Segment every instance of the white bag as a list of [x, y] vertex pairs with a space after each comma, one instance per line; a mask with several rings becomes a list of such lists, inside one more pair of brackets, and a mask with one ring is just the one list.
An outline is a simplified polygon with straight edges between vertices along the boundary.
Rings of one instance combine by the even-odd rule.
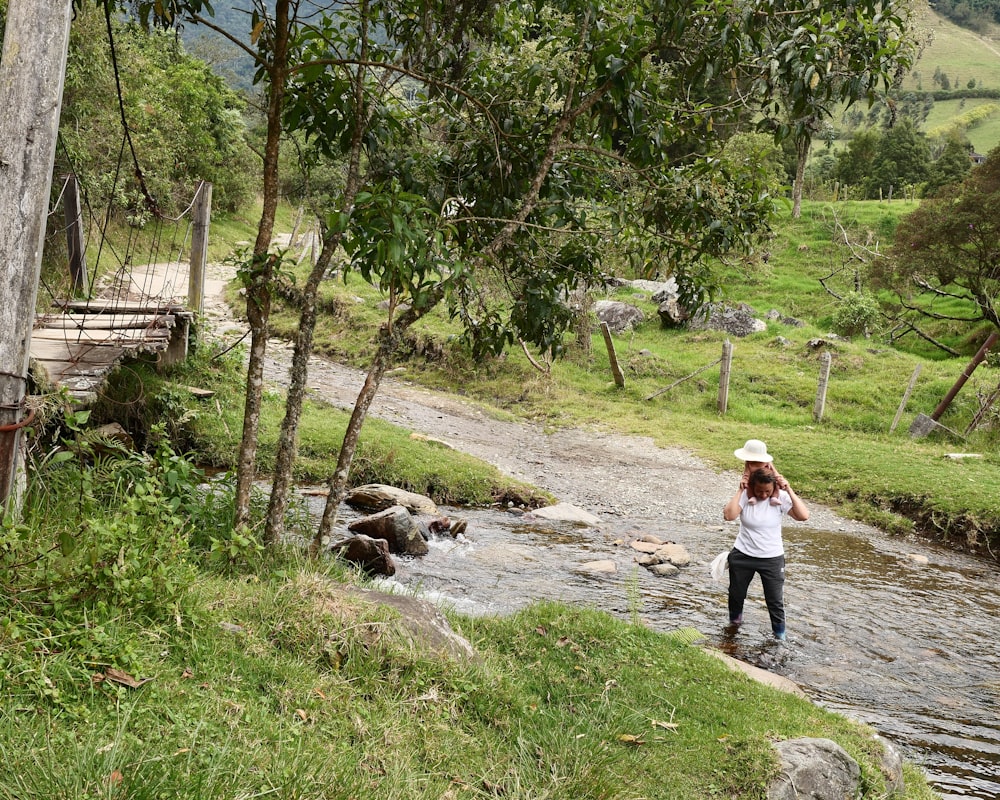
[[715, 582], [728, 584], [728, 556], [730, 551], [726, 550], [718, 554], [711, 563], [709, 569], [711, 577]]

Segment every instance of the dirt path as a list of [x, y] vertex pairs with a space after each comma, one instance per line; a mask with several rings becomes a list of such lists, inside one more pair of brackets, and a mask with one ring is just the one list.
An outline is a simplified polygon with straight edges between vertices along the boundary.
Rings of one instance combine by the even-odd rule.
[[[720, 473], [684, 449], [657, 447], [650, 438], [618, 435], [595, 430], [563, 429], [548, 434], [535, 424], [502, 420], [480, 406], [456, 396], [433, 392], [387, 376], [370, 410], [372, 415], [415, 432], [443, 440], [456, 449], [486, 461], [508, 475], [547, 490], [561, 500], [600, 516], [659, 518], [667, 522], [697, 525], [722, 525], [721, 510], [737, 484], [739, 464], [734, 459], [733, 470]], [[313, 356], [309, 368], [309, 388], [315, 396], [337, 407], [351, 408], [363, 382], [362, 372]], [[241, 330], [221, 296], [226, 278], [223, 266], [210, 267], [206, 293], [206, 314], [217, 329]], [[274, 387], [285, 388], [292, 352], [290, 344], [272, 339], [267, 350], [265, 378]], [[841, 518], [828, 509], [812, 505], [813, 516], [809, 526], [831, 530], [867, 530], [866, 526]]]

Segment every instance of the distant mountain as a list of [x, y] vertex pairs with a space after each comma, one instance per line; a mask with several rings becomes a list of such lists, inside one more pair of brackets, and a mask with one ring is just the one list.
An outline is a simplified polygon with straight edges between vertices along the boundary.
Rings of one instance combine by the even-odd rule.
[[959, 26], [981, 33], [987, 32], [993, 25], [1000, 24], [1000, 0], [936, 0], [931, 5], [935, 12]]
[[[254, 61], [248, 54], [223, 36], [205, 27], [189, 24], [182, 28], [180, 34], [187, 50], [208, 64], [234, 88], [246, 92], [253, 91]], [[213, 23], [242, 41], [248, 41], [251, 27], [251, 17], [254, 4], [253, 0], [224, 0], [213, 5], [214, 9]], [[273, 14], [276, 0], [262, 0], [268, 14]]]

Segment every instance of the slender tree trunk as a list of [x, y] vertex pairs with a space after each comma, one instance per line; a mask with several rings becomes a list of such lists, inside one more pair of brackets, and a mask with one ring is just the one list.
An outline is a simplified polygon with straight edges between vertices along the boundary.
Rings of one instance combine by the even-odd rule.
[[267, 512], [264, 536], [264, 545], [272, 545], [279, 541], [284, 531], [284, 517], [288, 507], [292, 480], [292, 471], [297, 454], [298, 442], [297, 432], [303, 406], [308, 372], [308, 361], [311, 354], [316, 320], [316, 305], [319, 283], [339, 242], [338, 236], [338, 244], [324, 242], [321, 254], [304, 288], [298, 329], [296, 335], [284, 416], [278, 440], [274, 477]]
[[[284, 533], [284, 518], [287, 511], [292, 482], [292, 472], [298, 449], [298, 431], [305, 394], [308, 371], [308, 362], [312, 352], [317, 313], [316, 308], [319, 287], [335, 252], [339, 247], [345, 231], [341, 228], [324, 234], [322, 251], [304, 287], [299, 325], [296, 336], [285, 412], [279, 438], [274, 477], [267, 513], [264, 541], [268, 545], [276, 543]], [[363, 138], [367, 126], [364, 77], [364, 67], [359, 66], [355, 75], [354, 94], [356, 121], [351, 143], [344, 191], [340, 204], [342, 213], [348, 213], [353, 206], [360, 187], [360, 166]], [[362, 8], [362, 61], [366, 61], [367, 45], [367, 28], [365, 24], [367, 7], [366, 1]]]
[[347, 492], [350, 469], [358, 444], [362, 427], [367, 417], [368, 410], [376, 395], [382, 378], [391, 362], [396, 340], [390, 328], [390, 323], [386, 323], [380, 337], [380, 344], [369, 370], [364, 384], [355, 402], [354, 408], [346, 430], [337, 465], [328, 485], [328, 493], [321, 521], [314, 538], [312, 549], [314, 555], [320, 552], [323, 542], [330, 534], [337, 519], [337, 511]]
[[390, 317], [383, 325], [379, 334], [379, 344], [371, 364], [364, 384], [356, 400], [340, 451], [336, 468], [328, 483], [328, 493], [322, 518], [311, 549], [314, 555], [319, 553], [324, 539], [329, 536], [337, 517], [337, 511], [347, 492], [350, 469], [357, 447], [362, 427], [386, 371], [392, 362], [401, 334], [408, 329], [428, 311], [436, 306], [444, 296], [444, 284], [439, 284], [427, 293], [425, 304], [420, 308], [411, 307], [401, 313], [394, 319]]
[[793, 185], [793, 198], [792, 217], [796, 219], [800, 218], [801, 214], [801, 205], [803, 189], [805, 168], [811, 144], [811, 138], [807, 137], [803, 137], [796, 140], [796, 173]]
[[278, 160], [282, 128], [282, 115], [288, 71], [289, 18], [290, 0], [276, 0], [275, 15], [273, 60], [269, 68], [269, 85], [266, 138], [263, 167], [263, 206], [252, 258], [251, 277], [246, 293], [247, 313], [251, 334], [243, 430], [239, 454], [234, 515], [234, 526], [237, 530], [249, 527], [251, 490], [256, 474], [257, 443], [262, 402], [263, 374], [276, 259], [269, 252], [279, 197]]

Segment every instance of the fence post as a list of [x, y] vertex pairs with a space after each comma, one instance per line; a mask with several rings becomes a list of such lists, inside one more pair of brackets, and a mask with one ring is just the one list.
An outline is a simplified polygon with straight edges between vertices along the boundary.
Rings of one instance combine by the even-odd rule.
[[821, 354], [820, 365], [820, 372], [816, 399], [813, 413], [814, 419], [818, 422], [822, 421], [825, 408], [827, 390], [832, 357], [828, 351]]
[[719, 414], [725, 415], [728, 407], [728, 398], [733, 348], [731, 343], [728, 339], [723, 342], [720, 371], [720, 379], [717, 406]]
[[601, 328], [609, 357], [613, 377], [615, 383], [618, 388], [623, 388], [625, 383], [623, 374], [620, 368], [617, 357], [609, 326], [606, 322], [601, 322]]
[[904, 393], [892, 423], [889, 432], [891, 433], [895, 430], [902, 415], [922, 368], [922, 364], [918, 363], [915, 368], [912, 374], [908, 385]]
[[189, 309], [200, 315], [204, 312], [205, 277], [211, 209], [212, 183], [205, 181], [201, 181], [193, 209], [193, 221], [189, 276], [188, 301]]
[[66, 235], [71, 288], [73, 297], [83, 297], [88, 287], [88, 281], [80, 199], [79, 184], [75, 174], [65, 175], [64, 206], [64, 215], [66, 227]]

